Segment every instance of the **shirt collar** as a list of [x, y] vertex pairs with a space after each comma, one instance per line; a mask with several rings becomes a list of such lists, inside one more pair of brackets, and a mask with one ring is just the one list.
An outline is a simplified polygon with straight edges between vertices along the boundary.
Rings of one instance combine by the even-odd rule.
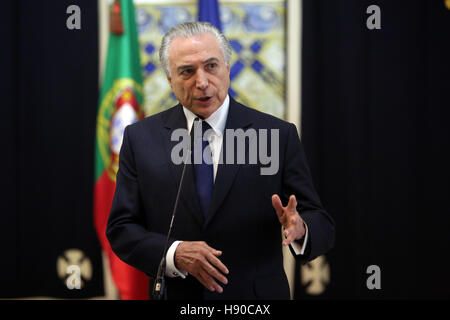
[[[228, 95], [227, 95], [222, 105], [208, 117], [209, 118], [204, 119], [211, 127], [218, 136], [222, 135], [224, 130], [228, 113], [230, 100]], [[183, 111], [186, 117], [187, 121], [187, 126], [189, 130], [191, 129], [195, 118], [198, 116], [191, 111], [183, 106]]]

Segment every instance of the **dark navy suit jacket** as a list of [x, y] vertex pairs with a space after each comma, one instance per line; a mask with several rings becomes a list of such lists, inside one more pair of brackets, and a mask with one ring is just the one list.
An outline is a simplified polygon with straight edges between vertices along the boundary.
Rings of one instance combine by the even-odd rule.
[[[195, 241], [205, 241], [209, 246], [224, 252], [220, 258], [230, 271], [227, 276], [228, 282], [222, 294], [207, 291], [193, 275], [186, 278], [169, 278], [166, 282], [168, 299], [289, 299], [289, 286], [283, 267], [281, 226], [271, 202], [271, 196], [278, 193], [284, 205], [287, 205], [289, 195], [295, 194], [298, 204], [297, 210], [309, 228], [309, 237], [305, 254], [295, 257], [302, 263], [309, 261], [329, 250], [334, 244], [334, 221], [322, 206], [314, 188], [305, 157], [295, 125], [244, 106], [231, 99], [225, 129], [279, 129], [279, 171], [273, 175], [261, 175], [260, 169], [269, 165], [255, 164], [219, 164], [210, 208], [206, 220], [202, 215], [196, 195], [192, 168], [188, 164], [169, 246], [176, 240]], [[150, 288], [161, 259], [183, 166], [171, 162], [171, 150], [179, 141], [171, 141], [171, 133], [178, 128], [186, 128], [186, 120], [181, 104], [170, 109], [149, 117], [127, 127], [125, 131], [120, 156], [115, 193], [106, 233], [112, 248], [119, 258], [150, 276]], [[226, 155], [226, 135], [224, 135], [223, 151]]]

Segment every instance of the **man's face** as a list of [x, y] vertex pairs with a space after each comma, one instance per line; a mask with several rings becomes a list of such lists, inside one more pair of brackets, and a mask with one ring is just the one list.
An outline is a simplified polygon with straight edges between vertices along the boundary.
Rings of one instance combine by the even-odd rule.
[[169, 50], [169, 66], [171, 74], [168, 80], [175, 95], [181, 104], [197, 115], [203, 118], [207, 118], [221, 106], [228, 92], [230, 81], [230, 67], [226, 65], [224, 57], [218, 41], [215, 36], [209, 33], [189, 38], [183, 38], [179, 37], [172, 40]]

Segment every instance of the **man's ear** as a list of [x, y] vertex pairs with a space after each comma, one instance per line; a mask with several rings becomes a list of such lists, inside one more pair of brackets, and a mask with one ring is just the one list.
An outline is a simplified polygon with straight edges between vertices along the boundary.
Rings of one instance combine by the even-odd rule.
[[171, 88], [172, 88], [171, 79], [171, 77], [167, 76], [167, 80]]

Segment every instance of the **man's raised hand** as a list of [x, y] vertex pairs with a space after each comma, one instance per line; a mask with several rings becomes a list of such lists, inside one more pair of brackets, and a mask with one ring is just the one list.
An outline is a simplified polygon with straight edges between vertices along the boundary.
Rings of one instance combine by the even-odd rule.
[[283, 207], [280, 197], [275, 194], [272, 197], [272, 204], [275, 210], [279, 220], [284, 229], [283, 233], [286, 238], [283, 242], [283, 245], [286, 246], [292, 243], [292, 241], [302, 239], [305, 235], [306, 230], [302, 219], [298, 213], [296, 209], [297, 205], [296, 197], [293, 195], [290, 196], [288, 205], [285, 207]]

